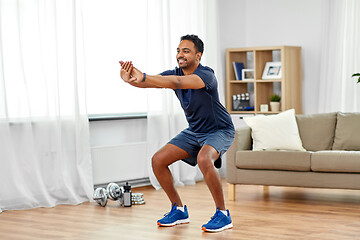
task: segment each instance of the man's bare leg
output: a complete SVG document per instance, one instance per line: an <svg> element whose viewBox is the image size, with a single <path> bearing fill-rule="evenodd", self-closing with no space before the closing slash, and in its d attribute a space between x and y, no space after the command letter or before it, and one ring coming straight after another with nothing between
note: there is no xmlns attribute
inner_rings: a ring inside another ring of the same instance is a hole
<svg viewBox="0 0 360 240"><path fill-rule="evenodd" d="M222 186L219 175L214 166L214 163L218 158L220 154L216 150L216 149L209 145L204 145L201 149L198 155L197 162L202 173L203 173L205 181L211 193L215 203L216 207L220 207L220 210L226 210L225 206Z"/></svg>
<svg viewBox="0 0 360 240"><path fill-rule="evenodd" d="M215 203L217 209L214 215L209 222L202 226L202 230L206 232L217 232L233 228L232 222L229 211L225 207L223 192L221 182L218 174L215 168L214 163L218 158L220 154L216 150L216 149L209 145L204 145L200 151L198 155L197 161L200 168L204 176L204 178L211 193Z"/></svg>
<svg viewBox="0 0 360 240"><path fill-rule="evenodd" d="M172 144L167 144L156 153L154 155L152 159L152 165L153 171L159 183L167 195L172 204L176 203L178 206L182 207L183 205L179 195L174 185L173 178L171 173L168 167L173 163L179 160L184 159L191 156L184 150Z"/></svg>

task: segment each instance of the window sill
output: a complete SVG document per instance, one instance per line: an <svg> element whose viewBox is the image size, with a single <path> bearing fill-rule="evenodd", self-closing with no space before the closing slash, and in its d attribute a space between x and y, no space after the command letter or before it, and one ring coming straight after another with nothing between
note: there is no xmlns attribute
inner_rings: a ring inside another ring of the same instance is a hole
<svg viewBox="0 0 360 240"><path fill-rule="evenodd" d="M147 113L145 112L141 113L132 113L114 114L92 114L88 116L90 122L95 121L101 121L118 120L137 119L146 119L147 117Z"/></svg>

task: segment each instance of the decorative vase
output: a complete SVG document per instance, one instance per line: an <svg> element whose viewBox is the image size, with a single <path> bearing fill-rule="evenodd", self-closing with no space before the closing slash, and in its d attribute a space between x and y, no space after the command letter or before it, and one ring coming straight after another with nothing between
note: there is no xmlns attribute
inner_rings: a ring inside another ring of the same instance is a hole
<svg viewBox="0 0 360 240"><path fill-rule="evenodd" d="M270 102L270 107L272 112L279 112L280 110L280 102Z"/></svg>

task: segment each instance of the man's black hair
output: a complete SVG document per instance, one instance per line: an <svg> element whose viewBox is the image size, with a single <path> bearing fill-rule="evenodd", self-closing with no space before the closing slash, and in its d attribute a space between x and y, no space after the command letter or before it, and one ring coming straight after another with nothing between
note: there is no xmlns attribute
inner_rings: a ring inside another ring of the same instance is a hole
<svg viewBox="0 0 360 240"><path fill-rule="evenodd" d="M196 35L186 35L181 37L181 41L185 40L189 40L193 42L195 46L195 49L198 51L196 52L201 52L203 54L204 49L204 45L201 39Z"/></svg>

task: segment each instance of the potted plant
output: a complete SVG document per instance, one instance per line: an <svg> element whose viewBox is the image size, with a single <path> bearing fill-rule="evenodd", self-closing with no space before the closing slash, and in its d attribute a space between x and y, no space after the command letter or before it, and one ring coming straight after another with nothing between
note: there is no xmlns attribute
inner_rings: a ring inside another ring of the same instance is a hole
<svg viewBox="0 0 360 240"><path fill-rule="evenodd" d="M360 83L360 73L356 73L351 76L354 77L356 76L359 77L357 83Z"/></svg>
<svg viewBox="0 0 360 240"><path fill-rule="evenodd" d="M279 112L280 110L280 103L281 97L279 95L275 94L274 94L270 96L270 107L271 111L275 112Z"/></svg>

